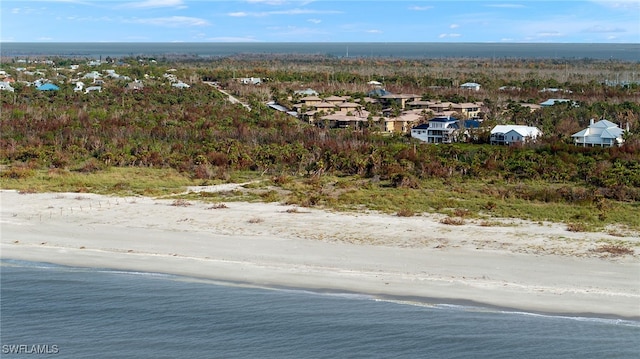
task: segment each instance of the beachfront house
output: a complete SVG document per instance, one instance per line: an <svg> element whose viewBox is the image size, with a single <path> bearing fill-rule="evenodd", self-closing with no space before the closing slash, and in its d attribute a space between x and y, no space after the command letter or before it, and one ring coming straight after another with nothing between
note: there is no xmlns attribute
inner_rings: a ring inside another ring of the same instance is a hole
<svg viewBox="0 0 640 359"><path fill-rule="evenodd" d="M535 141L537 137L541 136L542 132L536 127L520 125L497 125L491 130L490 139L490 143L494 145L510 145L526 143Z"/></svg>
<svg viewBox="0 0 640 359"><path fill-rule="evenodd" d="M420 125L411 129L411 136L424 142L436 144L441 143L451 143L456 141L455 136L460 127L458 119L450 116L444 117L436 117L429 120L427 124Z"/></svg>
<svg viewBox="0 0 640 359"><path fill-rule="evenodd" d="M594 123L594 119L590 119L590 124L587 128L572 135L575 145L586 147L606 147L619 146L624 142L623 135L625 131L615 124L607 120L603 119Z"/></svg>

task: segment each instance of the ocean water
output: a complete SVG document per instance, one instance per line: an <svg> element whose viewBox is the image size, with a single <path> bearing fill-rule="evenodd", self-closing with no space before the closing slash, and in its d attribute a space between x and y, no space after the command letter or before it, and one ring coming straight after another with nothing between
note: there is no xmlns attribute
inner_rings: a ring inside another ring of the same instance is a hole
<svg viewBox="0 0 640 359"><path fill-rule="evenodd" d="M423 42L397 42L385 43L367 42L345 43L338 42L324 43L139 43L20 43L6 42L0 44L0 52L2 56L15 57L22 57L48 55L53 56L72 56L93 58L106 57L182 55L197 57L216 57L247 54L316 54L340 57L369 58L496 58L527 59L543 58L552 59L596 59L605 60L640 61L640 44L594 43L596 44L566 43L445 43Z"/></svg>
<svg viewBox="0 0 640 359"><path fill-rule="evenodd" d="M61 266L4 259L1 263L1 358L34 357L34 352L49 353L50 357L73 358L550 358L638 358L640 354L640 322L611 319L558 317L438 304L424 305L378 300L367 295L317 293L301 290L259 288L197 280L171 275Z"/></svg>

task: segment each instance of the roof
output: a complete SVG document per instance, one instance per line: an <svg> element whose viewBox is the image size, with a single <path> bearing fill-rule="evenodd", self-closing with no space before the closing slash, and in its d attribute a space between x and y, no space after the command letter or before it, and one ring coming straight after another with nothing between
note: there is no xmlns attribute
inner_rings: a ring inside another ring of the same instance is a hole
<svg viewBox="0 0 640 359"><path fill-rule="evenodd" d="M318 95L318 92L310 88L308 88L304 90L298 90L294 92L295 94L310 95Z"/></svg>
<svg viewBox="0 0 640 359"><path fill-rule="evenodd" d="M361 105L356 103L350 102L342 102L344 103L339 103L337 106L340 108L356 108L361 107Z"/></svg>
<svg viewBox="0 0 640 359"><path fill-rule="evenodd" d="M431 119L430 118L429 122L454 122L458 121L456 118L452 117L436 117Z"/></svg>
<svg viewBox="0 0 640 359"><path fill-rule="evenodd" d="M480 87L481 85L477 83L473 82L469 82L465 83L459 86L462 87Z"/></svg>
<svg viewBox="0 0 640 359"><path fill-rule="evenodd" d="M380 88L377 88L372 90L367 93L367 96L379 97L388 95L392 94L390 92L384 89Z"/></svg>
<svg viewBox="0 0 640 359"><path fill-rule="evenodd" d="M49 83L45 84L44 84L36 88L39 90L42 91L56 91L60 89L59 87L53 84Z"/></svg>
<svg viewBox="0 0 640 359"><path fill-rule="evenodd" d="M308 101L322 101L322 99L320 97L316 96L307 96L302 98L299 100L304 102Z"/></svg>
<svg viewBox="0 0 640 359"><path fill-rule="evenodd" d="M413 129L428 129L429 127L428 123L424 123L426 124L421 124L412 128Z"/></svg>
<svg viewBox="0 0 640 359"><path fill-rule="evenodd" d="M464 120L463 124L464 126L464 128L479 128L481 123L480 121L476 120Z"/></svg>
<svg viewBox="0 0 640 359"><path fill-rule="evenodd" d="M497 133L505 134L509 132L513 131L517 133L523 137L535 137L541 134L541 132L538 128L529 126L519 125L497 125L491 130L491 134L499 134Z"/></svg>
<svg viewBox="0 0 640 359"><path fill-rule="evenodd" d="M346 98L344 97L332 95L326 98L325 97L325 101L346 101Z"/></svg>
<svg viewBox="0 0 640 359"><path fill-rule="evenodd" d="M551 106L557 103L569 102L572 100L566 99L549 99L539 104L542 106Z"/></svg>
<svg viewBox="0 0 640 359"><path fill-rule="evenodd" d="M624 132L624 129L619 128L616 124L604 119L592 124L587 128L572 135L573 138L591 138L593 141L600 138L605 139L613 139L620 138Z"/></svg>

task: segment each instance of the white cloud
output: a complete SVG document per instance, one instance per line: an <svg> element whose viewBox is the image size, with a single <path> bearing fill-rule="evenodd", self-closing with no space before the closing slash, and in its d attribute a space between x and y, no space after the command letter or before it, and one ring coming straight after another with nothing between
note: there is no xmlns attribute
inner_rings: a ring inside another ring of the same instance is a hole
<svg viewBox="0 0 640 359"><path fill-rule="evenodd" d="M211 38L207 38L207 41L222 42L257 42L259 41L252 37L213 37Z"/></svg>
<svg viewBox="0 0 640 359"><path fill-rule="evenodd" d="M594 25L584 29L583 32L592 33L605 33L622 32L626 32L626 30L622 28L618 27L605 26L601 25Z"/></svg>
<svg viewBox="0 0 640 359"><path fill-rule="evenodd" d="M425 11L429 10L433 8L433 6L412 6L408 8L409 10L418 11Z"/></svg>
<svg viewBox="0 0 640 359"><path fill-rule="evenodd" d="M485 5L486 7L501 8L523 8L526 6L522 4L510 4L506 3L504 4L489 4Z"/></svg>
<svg viewBox="0 0 640 359"><path fill-rule="evenodd" d="M245 1L252 4L256 4L275 5L281 5L285 3L287 1L281 0L247 0Z"/></svg>
<svg viewBox="0 0 640 359"><path fill-rule="evenodd" d="M443 38L457 38L462 36L461 34L455 33L443 33L438 36L438 37L442 39Z"/></svg>
<svg viewBox="0 0 640 359"><path fill-rule="evenodd" d="M124 22L136 23L140 24L161 26L168 27L186 27L203 26L207 26L211 24L207 21L200 18L180 16L172 16L170 17L149 18L139 19L135 19L127 20Z"/></svg>
<svg viewBox="0 0 640 359"><path fill-rule="evenodd" d="M539 37L545 38L552 37L560 37L564 36L561 32L555 31L548 31L544 32L538 32L536 35Z"/></svg>
<svg viewBox="0 0 640 359"><path fill-rule="evenodd" d="M185 8L183 0L145 0L147 1L133 2L127 3L120 6L120 7L125 8L131 8L146 9L153 8L170 7Z"/></svg>
<svg viewBox="0 0 640 359"><path fill-rule="evenodd" d="M451 24L449 27L449 28L454 29L459 27L459 25L457 24Z"/></svg>
<svg viewBox="0 0 640 359"><path fill-rule="evenodd" d="M237 17L251 16L254 17L263 17L273 15L298 15L321 14L337 14L342 13L341 11L323 10L317 10L294 8L296 9L283 10L279 10L259 12L245 12L241 11L237 12L232 12L227 14L228 16Z"/></svg>
<svg viewBox="0 0 640 359"><path fill-rule="evenodd" d="M306 21L316 24L318 24L322 22L322 20L318 19L309 19Z"/></svg>
<svg viewBox="0 0 640 359"><path fill-rule="evenodd" d="M640 10L640 1L636 0L594 0L593 2L602 6L614 9L627 10Z"/></svg>
<svg viewBox="0 0 640 359"><path fill-rule="evenodd" d="M378 34L383 32L382 31L377 29L372 29L370 30L365 31L368 33Z"/></svg>

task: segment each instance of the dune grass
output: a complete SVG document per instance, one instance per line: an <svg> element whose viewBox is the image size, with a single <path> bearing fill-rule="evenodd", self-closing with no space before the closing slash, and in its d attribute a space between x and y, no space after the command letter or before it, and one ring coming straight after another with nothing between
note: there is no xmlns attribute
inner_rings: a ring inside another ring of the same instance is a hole
<svg viewBox="0 0 640 359"><path fill-rule="evenodd" d="M4 189L13 189L24 192L88 192L102 194L159 196L184 191L185 187L199 183L171 169L157 169L134 167L111 167L103 170L87 173L59 169L49 170L33 170L21 177L15 178L4 176L0 177L0 186Z"/></svg>
<svg viewBox="0 0 640 359"><path fill-rule="evenodd" d="M346 177L333 176L311 177L277 176L272 178L261 176L255 172L239 172L231 174L232 182L247 182L261 179L238 190L210 193L186 193L186 186L207 185L216 184L209 181L194 180L174 170L132 167L112 168L86 173L64 170L32 170L17 178L0 175L0 184L3 189L14 189L25 192L87 192L116 195L139 195L219 202L246 201L278 202L306 207L319 207L344 211L377 211L394 215L419 215L423 213L438 213L457 218L475 219L489 223L496 218L514 218L542 222L566 223L572 230L589 231L602 230L611 225L635 231L640 230L640 202L620 202L609 200L604 204L587 201L575 201L569 202L556 198L547 198L545 194L565 190L567 185L537 182L512 184L502 182L425 180L420 182L419 188L395 188L391 182L350 176ZM543 200L530 198L532 193L540 193ZM581 192L588 189L580 188L573 190Z"/></svg>

